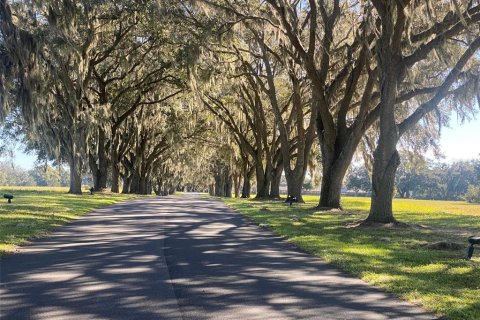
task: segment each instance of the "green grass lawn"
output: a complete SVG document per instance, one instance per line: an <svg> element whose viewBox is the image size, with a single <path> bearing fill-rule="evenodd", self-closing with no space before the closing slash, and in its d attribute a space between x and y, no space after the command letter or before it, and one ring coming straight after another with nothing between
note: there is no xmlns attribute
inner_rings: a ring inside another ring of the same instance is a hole
<svg viewBox="0 0 480 320"><path fill-rule="evenodd" d="M467 235L480 234L480 205L452 201L394 200L394 211L398 220L409 223L411 227L380 228L366 227L355 227L356 223L367 217L370 202L369 198L346 197L341 200L345 210L341 212L321 212L314 209L318 202L318 197L305 196L306 204L295 204L292 208L280 201L259 201L252 199L224 199L229 205L258 223L268 224L273 232L286 237L293 243L307 251L375 285L394 293L407 300L421 305L427 310L450 319L480 319L480 257L480 247L476 250L473 261L463 261L464 248L453 250L438 250L427 248L428 244L443 241L466 244Z"/></svg>
<svg viewBox="0 0 480 320"><path fill-rule="evenodd" d="M24 243L29 239L43 235L52 229L66 223L71 220L96 208L106 206L122 200L134 197L133 195L116 194L108 193L97 193L91 196L88 191L83 195L74 195L68 194L66 188L19 187L0 187L0 254L13 251L16 245L20 245ZM15 197L10 205L3 197L3 193L12 193Z"/></svg>

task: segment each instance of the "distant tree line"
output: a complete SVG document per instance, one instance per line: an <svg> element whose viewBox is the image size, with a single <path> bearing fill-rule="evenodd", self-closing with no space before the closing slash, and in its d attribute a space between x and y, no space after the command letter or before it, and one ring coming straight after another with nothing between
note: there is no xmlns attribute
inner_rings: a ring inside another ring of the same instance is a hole
<svg viewBox="0 0 480 320"><path fill-rule="evenodd" d="M38 186L61 187L66 187L69 183L69 172L61 166L56 168L48 164L38 164L29 170L16 166L10 162L3 161L5 162L0 162L0 186Z"/></svg>
<svg viewBox="0 0 480 320"><path fill-rule="evenodd" d="M466 200L472 202L480 201L475 195L480 184L480 160L461 161L450 163L428 161L418 156L414 156L410 158L404 157L398 170L395 182L395 196L401 198L429 199L436 200ZM369 172L363 165L359 166L358 165L351 168L347 175L345 186L348 190L371 192L371 180Z"/></svg>

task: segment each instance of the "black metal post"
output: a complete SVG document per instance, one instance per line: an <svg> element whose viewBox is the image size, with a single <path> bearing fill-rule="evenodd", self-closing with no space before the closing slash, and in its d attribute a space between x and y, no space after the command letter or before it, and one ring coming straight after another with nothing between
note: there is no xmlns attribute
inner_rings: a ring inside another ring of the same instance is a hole
<svg viewBox="0 0 480 320"><path fill-rule="evenodd" d="M467 249L466 252L465 260L471 260L472 257L474 252L474 245L472 244L470 244Z"/></svg>

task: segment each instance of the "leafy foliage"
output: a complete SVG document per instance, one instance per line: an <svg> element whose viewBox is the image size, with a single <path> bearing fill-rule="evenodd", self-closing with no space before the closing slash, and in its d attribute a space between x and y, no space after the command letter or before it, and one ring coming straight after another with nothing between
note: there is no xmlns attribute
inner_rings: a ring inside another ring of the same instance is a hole
<svg viewBox="0 0 480 320"><path fill-rule="evenodd" d="M416 160L405 158L399 168L396 180L397 192L400 197L409 198L448 200L459 200L463 199L465 194L470 186L476 186L480 184L480 177L479 164L478 160L455 162L450 164L446 163L437 163L433 162L429 163L420 157L416 157Z"/></svg>
<svg viewBox="0 0 480 320"><path fill-rule="evenodd" d="M367 170L364 166L353 166L348 172L345 186L350 190L359 191L367 191L367 192L371 190L371 179L369 174Z"/></svg>
<svg viewBox="0 0 480 320"><path fill-rule="evenodd" d="M465 200L471 203L480 203L480 186L476 186L470 185L468 188L467 192L464 196Z"/></svg>

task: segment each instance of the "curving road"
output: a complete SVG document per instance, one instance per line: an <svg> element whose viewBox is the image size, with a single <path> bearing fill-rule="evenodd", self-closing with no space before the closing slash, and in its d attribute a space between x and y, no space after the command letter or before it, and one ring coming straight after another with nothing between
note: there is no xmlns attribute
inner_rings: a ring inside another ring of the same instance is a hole
<svg viewBox="0 0 480 320"><path fill-rule="evenodd" d="M0 319L76 320L91 319L242 319L434 319L421 309L397 299L310 256L300 252L278 237L250 223L218 201L193 195L159 198L136 199L98 210L54 232L50 237L37 240L22 248L19 254L3 256L0 261Z"/></svg>

